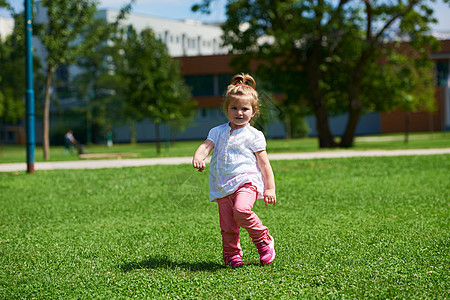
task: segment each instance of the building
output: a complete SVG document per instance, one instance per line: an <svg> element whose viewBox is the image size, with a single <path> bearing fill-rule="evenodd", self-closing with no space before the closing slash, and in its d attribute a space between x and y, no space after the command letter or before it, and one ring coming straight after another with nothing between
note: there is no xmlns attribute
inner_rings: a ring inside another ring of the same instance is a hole
<svg viewBox="0 0 450 300"><path fill-rule="evenodd" d="M206 24L192 20L172 20L159 18L133 13L131 13L121 24L125 26L131 25L139 32L146 28L151 28L155 33L156 37L163 41L167 46L169 54L174 57L213 55L218 55L227 53L228 49L221 47L221 36L222 32L219 26L211 24ZM100 10L97 14L97 18L104 19L111 23L115 21L118 15L118 11L112 10Z"/></svg>
<svg viewBox="0 0 450 300"><path fill-rule="evenodd" d="M0 17L0 40L4 40L6 36L10 35L13 31L14 25L14 19L10 18L8 18Z"/></svg>
<svg viewBox="0 0 450 300"><path fill-rule="evenodd" d="M162 126L160 136L166 139L172 136L179 140L185 140L204 139L210 128L226 121L226 117L221 108L222 96L231 78L235 72L229 65L232 58L227 49L221 46L221 37L222 31L218 25L210 24L187 20L183 21L162 19L138 14L130 14L122 25L132 25L138 31L148 27L154 31L157 37L164 41L167 46L169 54L179 60L181 65L181 72L186 82L192 89L194 98L198 104L196 117L184 132L176 133L171 133L168 127ZM441 40L442 48L440 52L431 54L431 58L436 62L437 79L436 96L438 111L432 114L421 112L411 114L411 131L433 131L450 129L450 79L449 75L450 57L450 34L442 34L437 37ZM356 130L356 135L402 132L405 128L405 113L400 111L388 113L372 113L363 115ZM156 137L153 123L148 119L136 125L137 142L149 142L154 141ZM271 138L283 138L287 135L283 124L279 119L275 119L267 128L266 137ZM347 115L340 115L330 119L330 128L334 135L338 136L342 134L346 125ZM128 142L130 138L130 131L127 125L113 128L114 142ZM57 76L64 81L69 82L77 72L76 67L64 67L58 71ZM119 11L109 10L100 10L96 16L113 23ZM45 22L46 10L37 2L36 22ZM34 41L35 53L45 61L46 56L45 49L39 45L39 41L35 37ZM307 121L310 129L309 136L317 136L314 116L308 116ZM41 124L37 121L36 128L36 138L38 144L42 141ZM75 103L77 99L65 99L63 104L69 107ZM50 122L53 127L63 126L67 119L60 122ZM17 140L10 135L9 140L4 138L4 143L13 143ZM11 29L11 25L2 25L0 17L0 33L3 27Z"/></svg>

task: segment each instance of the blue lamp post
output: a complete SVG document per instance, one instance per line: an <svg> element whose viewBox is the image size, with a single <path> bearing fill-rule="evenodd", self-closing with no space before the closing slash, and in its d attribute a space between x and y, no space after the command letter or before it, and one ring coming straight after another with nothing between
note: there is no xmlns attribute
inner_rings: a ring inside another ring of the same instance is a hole
<svg viewBox="0 0 450 300"><path fill-rule="evenodd" d="M31 4L31 0L24 0L25 14L25 21L26 53L26 125L27 147L27 173L34 173L34 164L35 142L35 116L34 101L33 78L32 44L31 40L32 36L32 21Z"/></svg>

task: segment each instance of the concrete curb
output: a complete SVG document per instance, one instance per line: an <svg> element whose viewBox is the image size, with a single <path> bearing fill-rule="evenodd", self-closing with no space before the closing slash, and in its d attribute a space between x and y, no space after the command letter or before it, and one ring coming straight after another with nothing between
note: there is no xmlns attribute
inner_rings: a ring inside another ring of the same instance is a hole
<svg viewBox="0 0 450 300"><path fill-rule="evenodd" d="M35 163L35 170L78 169L91 169L112 168L133 167L159 165L168 165L191 164L192 156L187 157L155 158L142 159L98 160L65 161L63 162L39 162ZM427 155L450 154L450 148L444 148L440 149L421 149L399 150L343 150L315 152L293 153L279 153L269 154L269 160L292 160L315 159L334 158L357 157L370 157L393 156ZM26 171L26 163L8 163L4 164L0 164L0 172L7 172Z"/></svg>

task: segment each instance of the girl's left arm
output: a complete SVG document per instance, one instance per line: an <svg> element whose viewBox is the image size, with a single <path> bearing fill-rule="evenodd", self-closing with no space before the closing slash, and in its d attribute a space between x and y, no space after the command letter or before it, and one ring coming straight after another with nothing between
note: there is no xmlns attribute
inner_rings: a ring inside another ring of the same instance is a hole
<svg viewBox="0 0 450 300"><path fill-rule="evenodd" d="M264 197L265 205L270 204L275 205L276 201L275 182L273 173L267 153L264 149L263 151L255 152L256 157L258 166L261 172L264 179L265 185Z"/></svg>

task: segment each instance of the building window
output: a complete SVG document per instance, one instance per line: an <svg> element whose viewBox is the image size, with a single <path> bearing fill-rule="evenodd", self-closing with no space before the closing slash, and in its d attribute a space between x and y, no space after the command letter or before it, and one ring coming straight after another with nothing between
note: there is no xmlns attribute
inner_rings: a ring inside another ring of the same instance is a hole
<svg viewBox="0 0 450 300"><path fill-rule="evenodd" d="M436 64L436 82L437 86L443 86L447 85L448 78L449 74L449 61L437 61Z"/></svg>
<svg viewBox="0 0 450 300"><path fill-rule="evenodd" d="M69 78L69 74L67 65L60 65L56 70L56 78L59 80L65 82L63 83L67 83Z"/></svg>
<svg viewBox="0 0 450 300"><path fill-rule="evenodd" d="M188 38L187 41L188 45L187 45L189 49L195 49L196 47L196 40L193 38Z"/></svg>
<svg viewBox="0 0 450 300"><path fill-rule="evenodd" d="M218 86L219 94L223 94L225 93L227 88L230 83L231 80L234 75L232 74L221 74L217 76L218 78Z"/></svg>
<svg viewBox="0 0 450 300"><path fill-rule="evenodd" d="M57 79L54 83L56 92L59 98L66 98L71 96L70 92L69 77L69 70L67 65L60 65L56 70L56 79Z"/></svg>
<svg viewBox="0 0 450 300"><path fill-rule="evenodd" d="M186 84L192 88L192 92L193 96L213 96L214 94L214 76L210 75L197 75L195 76L185 76L185 80Z"/></svg>

